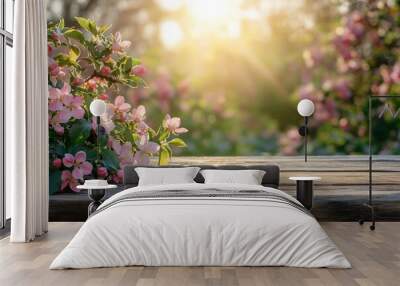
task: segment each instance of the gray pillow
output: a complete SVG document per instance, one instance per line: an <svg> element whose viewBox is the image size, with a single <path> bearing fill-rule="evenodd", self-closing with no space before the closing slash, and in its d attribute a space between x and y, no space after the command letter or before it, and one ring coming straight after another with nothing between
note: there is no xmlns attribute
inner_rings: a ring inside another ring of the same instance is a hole
<svg viewBox="0 0 400 286"><path fill-rule="evenodd" d="M257 185L261 185L264 176L266 172L261 170L223 170L207 169L200 172L202 176L203 176L205 180L205 184L216 183L227 183L240 184Z"/></svg>
<svg viewBox="0 0 400 286"><path fill-rule="evenodd" d="M139 179L138 186L155 185L176 184L195 183L194 179L201 168L197 167L193 167L171 168L154 168L138 167L134 169L138 175Z"/></svg>

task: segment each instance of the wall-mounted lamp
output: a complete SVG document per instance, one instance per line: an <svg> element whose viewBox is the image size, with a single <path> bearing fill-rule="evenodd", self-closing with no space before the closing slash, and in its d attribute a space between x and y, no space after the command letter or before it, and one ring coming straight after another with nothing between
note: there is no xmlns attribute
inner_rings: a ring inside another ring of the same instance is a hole
<svg viewBox="0 0 400 286"><path fill-rule="evenodd" d="M104 101L97 99L96 99L92 101L89 108L92 115L96 117L97 133L97 153L96 162L97 166L99 164L100 144L100 116L104 114L106 111L106 104Z"/></svg>
<svg viewBox="0 0 400 286"><path fill-rule="evenodd" d="M305 162L307 162L307 145L308 125L308 119L314 112L315 108L314 104L311 100L307 99L304 99L299 102L297 106L297 110L300 115L304 117L304 126L299 127L299 134L304 137L304 150Z"/></svg>

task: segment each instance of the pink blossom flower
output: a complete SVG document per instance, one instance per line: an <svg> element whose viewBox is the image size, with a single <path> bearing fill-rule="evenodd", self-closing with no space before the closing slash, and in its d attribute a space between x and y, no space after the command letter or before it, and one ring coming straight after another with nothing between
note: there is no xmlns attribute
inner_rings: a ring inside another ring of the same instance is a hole
<svg viewBox="0 0 400 286"><path fill-rule="evenodd" d="M321 99L322 97L322 93L314 87L313 83L309 82L310 83L303 84L300 88L298 92L301 99L309 99L313 101L316 101Z"/></svg>
<svg viewBox="0 0 400 286"><path fill-rule="evenodd" d="M100 167L98 168L97 169L97 173L98 177L104 178L108 176L108 172L106 168L104 167Z"/></svg>
<svg viewBox="0 0 400 286"><path fill-rule="evenodd" d="M64 129L62 125L61 126L61 122L60 117L58 112L57 114L53 115L49 114L49 123L51 126L55 131L58 135L63 135L64 133Z"/></svg>
<svg viewBox="0 0 400 286"><path fill-rule="evenodd" d="M137 151L134 156L134 164L139 165L149 165L150 163L150 159L149 155L144 152L140 151Z"/></svg>
<svg viewBox="0 0 400 286"><path fill-rule="evenodd" d="M117 96L114 101L114 105L111 105L112 109L113 109L113 113L116 117L118 120L125 121L127 118L128 117L127 112L130 110L131 106L130 104L125 102L125 98L122 96Z"/></svg>
<svg viewBox="0 0 400 286"><path fill-rule="evenodd" d="M136 65L138 66L134 66L131 70L130 73L133 75L140 77L144 77L146 75L147 71L147 69L142 65Z"/></svg>
<svg viewBox="0 0 400 286"><path fill-rule="evenodd" d="M79 192L79 189L77 189L78 183L79 185L78 181L72 174L69 170L63 170L61 176L61 182L62 180L61 186L61 190L63 190L67 187L69 187L72 191L77 192Z"/></svg>
<svg viewBox="0 0 400 286"><path fill-rule="evenodd" d="M83 84L84 80L82 78L78 76L79 77L76 77L73 79L71 84L75 86L81 86L79 85Z"/></svg>
<svg viewBox="0 0 400 286"><path fill-rule="evenodd" d="M111 68L108 66L106 65L102 67L100 71L101 75L106 76L106 77L110 75L111 73Z"/></svg>
<svg viewBox="0 0 400 286"><path fill-rule="evenodd" d="M125 166L133 163L133 159L132 144L129 142L125 142L124 144L120 144L117 140L113 139L112 140L112 147L115 152L118 156L121 168Z"/></svg>
<svg viewBox="0 0 400 286"><path fill-rule="evenodd" d="M159 144L156 143L151 141L148 141L147 137L142 137L140 141L139 140L138 148L139 150L148 154L154 154L158 152L160 148Z"/></svg>
<svg viewBox="0 0 400 286"><path fill-rule="evenodd" d="M113 119L114 112L113 111L113 106L112 104L108 104L106 110L106 112L102 115L100 116L101 122L101 126L104 127L106 133L109 134L115 127L115 125ZM93 116L92 121L92 128L96 133L97 125L96 120Z"/></svg>
<svg viewBox="0 0 400 286"><path fill-rule="evenodd" d="M390 75L391 80L395 83L400 83L400 63L396 63L393 67L392 71Z"/></svg>
<svg viewBox="0 0 400 286"><path fill-rule="evenodd" d="M138 148L139 150L135 153L134 158L134 164L145 165L149 165L150 163L150 156L158 152L160 148L159 144L158 144L154 142L148 141L147 137L143 136L140 140L138 144Z"/></svg>
<svg viewBox="0 0 400 286"><path fill-rule="evenodd" d="M48 64L50 65L48 66L49 70L49 74L52 76L57 76L60 70L60 68L57 63L53 61L53 62Z"/></svg>
<svg viewBox="0 0 400 286"><path fill-rule="evenodd" d="M169 130L169 131L173 133L180 134L188 132L189 131L185 128L179 126L181 126L181 119L178 117L172 117L168 114L167 114L163 122L163 127Z"/></svg>
<svg viewBox="0 0 400 286"><path fill-rule="evenodd" d="M353 11L349 18L346 25L350 32L358 39L359 39L363 36L365 29L364 23L363 22L363 18L362 14L358 11Z"/></svg>
<svg viewBox="0 0 400 286"><path fill-rule="evenodd" d="M376 94L382 96L386 95L388 93L390 86L390 85L386 83L383 83L379 85L377 84L373 84L371 87L371 91Z"/></svg>
<svg viewBox="0 0 400 286"><path fill-rule="evenodd" d="M79 151L74 155L67 153L65 154L63 159L63 163L65 167L69 168L73 167L72 176L76 179L83 179L83 176L91 174L93 168L92 164L86 161L86 153L83 151Z"/></svg>
<svg viewBox="0 0 400 286"><path fill-rule="evenodd" d="M104 93L100 95L99 94L98 98L104 101L108 100L109 98L108 94L106 93Z"/></svg>
<svg viewBox="0 0 400 286"><path fill-rule="evenodd" d="M127 49L130 47L131 43L130 41L122 41L121 37L121 33L120 32L116 32L114 36L114 41L112 45L112 48L113 52L122 53Z"/></svg>
<svg viewBox="0 0 400 286"><path fill-rule="evenodd" d="M58 43L65 41L65 37L62 32L62 31L58 29L54 31L51 34L51 38L55 41L60 42Z"/></svg>
<svg viewBox="0 0 400 286"><path fill-rule="evenodd" d="M136 126L136 131L140 136L144 136L148 133L149 127L144 121L139 122Z"/></svg>
<svg viewBox="0 0 400 286"><path fill-rule="evenodd" d="M49 57L48 60L48 70L51 77L54 81L54 79L65 80L66 76L68 73L68 69L65 67L60 67L55 60Z"/></svg>
<svg viewBox="0 0 400 286"><path fill-rule="evenodd" d="M117 173L112 175L112 180L117 184L118 184L122 183L123 179L123 170L121 169L117 171Z"/></svg>
<svg viewBox="0 0 400 286"><path fill-rule="evenodd" d="M118 112L124 113L129 111L131 107L131 105L125 102L125 98L122 96L117 96L114 101L114 103L115 111Z"/></svg>
<svg viewBox="0 0 400 286"><path fill-rule="evenodd" d="M61 98L62 104L63 102L64 107L60 112L60 119L62 123L67 123L71 118L82 119L84 116L85 112L83 108L82 107L83 102L83 98L79 96L66 95Z"/></svg>
<svg viewBox="0 0 400 286"><path fill-rule="evenodd" d="M315 107L315 111L314 118L317 122L321 122L320 123L329 121L337 117L336 105L333 99L332 98L328 98L323 102L316 102Z"/></svg>
<svg viewBox="0 0 400 286"><path fill-rule="evenodd" d="M56 167L54 168L59 169L62 165L62 160L59 158L55 158L57 159L53 160L53 167Z"/></svg>
<svg viewBox="0 0 400 286"><path fill-rule="evenodd" d="M391 82L391 76L390 69L386 66L381 66L379 70L384 83L390 84Z"/></svg>
<svg viewBox="0 0 400 286"><path fill-rule="evenodd" d="M352 94L348 85L348 82L346 81L347 80L341 79L337 81L334 88L335 88L335 90L341 99L347 100L351 98L352 96Z"/></svg>
<svg viewBox="0 0 400 286"><path fill-rule="evenodd" d="M145 121L146 110L144 106L142 104L135 109L133 109L131 114L130 116L132 120L133 121L137 123L142 122L144 119Z"/></svg>
<svg viewBox="0 0 400 286"><path fill-rule="evenodd" d="M89 90L94 91L97 89L97 82L95 78L91 78L91 79L87 81L87 85Z"/></svg>

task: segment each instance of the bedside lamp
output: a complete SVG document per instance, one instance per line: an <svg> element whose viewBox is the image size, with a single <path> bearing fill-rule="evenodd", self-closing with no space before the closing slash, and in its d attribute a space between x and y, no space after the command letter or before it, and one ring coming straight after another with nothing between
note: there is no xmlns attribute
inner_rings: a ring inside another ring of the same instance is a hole
<svg viewBox="0 0 400 286"><path fill-rule="evenodd" d="M305 162L307 162L307 143L308 123L308 118L314 113L315 109L314 103L310 100L308 99L304 99L299 102L297 106L297 110L300 115L304 117L304 126L299 127L299 134L304 137L304 150Z"/></svg>
<svg viewBox="0 0 400 286"><path fill-rule="evenodd" d="M97 155L96 160L97 166L99 163L100 143L99 138L100 140L100 116L103 115L106 111L106 104L104 101L97 99L96 99L92 101L89 108L92 115L96 117L97 133Z"/></svg>

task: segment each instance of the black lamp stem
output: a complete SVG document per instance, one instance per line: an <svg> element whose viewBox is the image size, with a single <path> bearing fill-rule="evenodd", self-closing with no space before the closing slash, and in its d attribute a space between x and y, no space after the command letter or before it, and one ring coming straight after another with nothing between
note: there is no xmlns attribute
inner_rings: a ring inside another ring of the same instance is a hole
<svg viewBox="0 0 400 286"><path fill-rule="evenodd" d="M96 162L97 167L99 166L99 162L100 146L100 116L96 116L97 134L97 147ZM97 171L95 172L96 174L96 179L97 177Z"/></svg>
<svg viewBox="0 0 400 286"><path fill-rule="evenodd" d="M304 141L305 139L304 146L304 150L305 162L307 162L307 137L308 133L307 135L308 127L308 117L306 116L304 117L305 131L305 136Z"/></svg>

